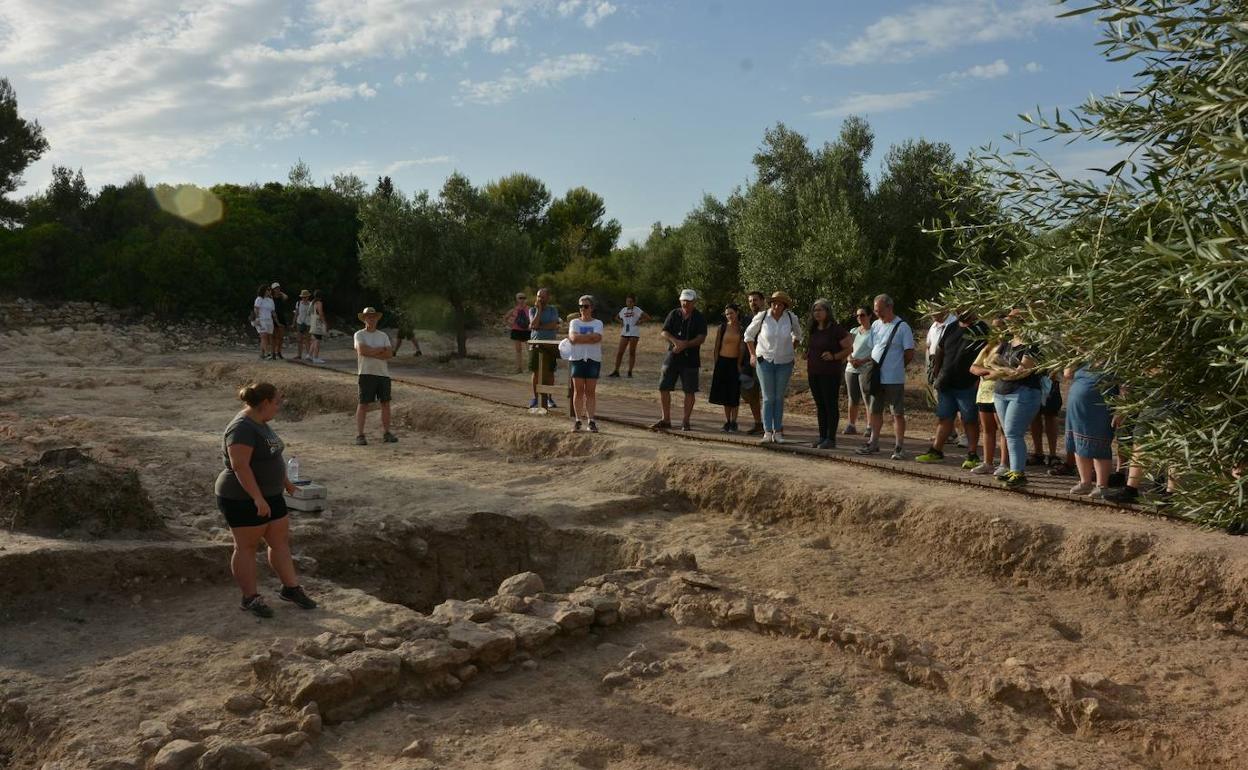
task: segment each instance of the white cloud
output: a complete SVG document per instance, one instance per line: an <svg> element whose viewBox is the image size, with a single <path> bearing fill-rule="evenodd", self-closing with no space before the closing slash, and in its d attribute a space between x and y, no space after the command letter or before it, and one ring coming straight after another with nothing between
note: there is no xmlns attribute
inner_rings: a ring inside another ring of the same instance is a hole
<svg viewBox="0 0 1248 770"><path fill-rule="evenodd" d="M539 88L549 87L570 78L583 77L601 70L606 65L603 57L584 52L543 59L518 74L509 71L495 80L483 81L461 80L459 103L498 104L508 101L518 95Z"/></svg>
<svg viewBox="0 0 1248 770"><path fill-rule="evenodd" d="M1043 71L1044 67L1037 62L1032 61L1027 63L1023 68L1029 73L1038 73Z"/></svg>
<svg viewBox="0 0 1248 770"><path fill-rule="evenodd" d="M519 41L516 37L498 37L493 39L489 42L488 49L491 53L498 54L503 54L509 52L517 46Z"/></svg>
<svg viewBox="0 0 1248 770"><path fill-rule="evenodd" d="M451 164L455 161L454 156L444 155L434 156L400 160L394 161L385 166L382 172L385 175L392 175L403 169L417 166Z"/></svg>
<svg viewBox="0 0 1248 770"><path fill-rule="evenodd" d="M581 12L580 18L585 27L593 28L602 20L612 15L618 10L617 6L606 0L562 0L554 7L559 16L568 17Z"/></svg>
<svg viewBox="0 0 1248 770"><path fill-rule="evenodd" d="M943 77L947 80L956 81L971 79L980 79L985 80L999 78L1009 74L1010 68L1007 62L1003 59L998 59L989 64L975 65L963 71L949 73Z"/></svg>
<svg viewBox="0 0 1248 770"><path fill-rule="evenodd" d="M929 101L940 93L935 90L919 90L903 92L855 94L843 100L832 107L814 112L811 116L819 118L829 118L842 117L853 114L872 114L905 109L921 103Z"/></svg>
<svg viewBox="0 0 1248 770"><path fill-rule="evenodd" d="M592 28L605 18L613 14L618 10L616 6L605 0L595 3L591 1L586 11L581 17L585 26Z"/></svg>
<svg viewBox="0 0 1248 770"><path fill-rule="evenodd" d="M1022 38L1033 32L1037 26L1058 23L1057 10L1049 0L941 0L933 3L916 5L901 13L882 17L870 25L857 37L842 45L824 41L817 44L816 57L827 63L842 65L908 61L921 56L969 44L992 42Z"/></svg>
<svg viewBox="0 0 1248 770"><path fill-rule="evenodd" d="M422 83L426 82L430 79L430 75L426 72L422 71L416 71L408 73L401 72L396 75L393 80L395 86L402 87L410 83Z"/></svg>
<svg viewBox="0 0 1248 770"><path fill-rule="evenodd" d="M608 53L623 56L641 56L655 51L654 46L633 43L625 41L620 41L607 46Z"/></svg>
<svg viewBox="0 0 1248 770"><path fill-rule="evenodd" d="M453 54L476 44L498 50L520 44L511 31L524 28L532 16L558 16L554 0L224 0L214 3L191 0L0 0L0 69L21 87L23 112L41 120L58 163L84 167L93 184L116 181L138 171L155 175L200 162L225 146L261 147L266 140L331 128L321 114L328 106L377 97L379 85L361 80L358 67L370 60ZM602 66L599 58L572 56L543 61L518 77L521 91L592 72ZM616 10L613 4L581 1L572 10L578 25L598 22ZM426 81L427 73L407 71L393 77L396 86Z"/></svg>

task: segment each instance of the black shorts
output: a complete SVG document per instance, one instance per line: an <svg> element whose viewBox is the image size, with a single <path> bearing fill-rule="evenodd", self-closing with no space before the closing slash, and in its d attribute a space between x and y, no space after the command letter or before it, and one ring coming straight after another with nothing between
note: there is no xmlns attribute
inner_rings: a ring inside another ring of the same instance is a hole
<svg viewBox="0 0 1248 770"><path fill-rule="evenodd" d="M680 367L668 365L662 368L659 386L659 391L670 391L675 390L676 383L679 378L684 393L691 394L698 392L699 387L699 367Z"/></svg>
<svg viewBox="0 0 1248 770"><path fill-rule="evenodd" d="M995 403L991 402L985 403L977 403L976 405L978 413L987 413L995 415L996 411Z"/></svg>
<svg viewBox="0 0 1248 770"><path fill-rule="evenodd" d="M319 341L323 340L324 335L320 334L313 334L314 339L318 340Z"/></svg>
<svg viewBox="0 0 1248 770"><path fill-rule="evenodd" d="M522 330L512 329L510 332L510 339L514 341L528 341L530 338L530 334L528 330Z"/></svg>
<svg viewBox="0 0 1248 770"><path fill-rule="evenodd" d="M375 402L388 403L391 399L391 378L386 376L365 374L359 374L358 378L359 404L367 404Z"/></svg>
<svg viewBox="0 0 1248 770"><path fill-rule="evenodd" d="M271 515L265 519L257 515L256 504L251 500L233 500L217 496L217 505L231 528L243 527L262 526L287 516L288 512L287 506L283 495L280 494L264 498L271 508Z"/></svg>
<svg viewBox="0 0 1248 770"><path fill-rule="evenodd" d="M298 324L298 329L299 333L304 334L308 333L310 330L310 324L300 323L302 324Z"/></svg>
<svg viewBox="0 0 1248 770"><path fill-rule="evenodd" d="M1047 416L1056 416L1060 413L1063 402L1060 386L1054 382L1051 388L1048 398L1041 407L1040 414Z"/></svg>

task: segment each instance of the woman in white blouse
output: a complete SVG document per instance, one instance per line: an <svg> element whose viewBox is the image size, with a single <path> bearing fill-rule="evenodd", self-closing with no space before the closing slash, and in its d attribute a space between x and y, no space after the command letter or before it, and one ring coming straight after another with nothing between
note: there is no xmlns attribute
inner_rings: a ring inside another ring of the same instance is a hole
<svg viewBox="0 0 1248 770"><path fill-rule="evenodd" d="M771 296L769 309L756 315L746 330L745 337L752 364L756 369L761 392L764 435L761 443L783 443L783 420L784 398L793 369L796 355L795 346L801 342L801 322L791 310L792 300L784 291L777 291Z"/></svg>
<svg viewBox="0 0 1248 770"><path fill-rule="evenodd" d="M574 432L580 432L584 421L591 432L597 433L596 412L596 385L600 375L602 354L603 323L593 317L594 299L589 294L579 297L579 315L570 321L567 338L571 345L569 357L571 364L570 377L573 389Z"/></svg>

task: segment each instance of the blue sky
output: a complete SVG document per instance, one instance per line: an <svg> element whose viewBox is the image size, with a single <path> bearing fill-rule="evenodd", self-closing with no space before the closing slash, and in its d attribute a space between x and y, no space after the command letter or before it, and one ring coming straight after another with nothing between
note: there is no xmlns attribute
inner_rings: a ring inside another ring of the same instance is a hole
<svg viewBox="0 0 1248 770"><path fill-rule="evenodd" d="M933 0L929 2L529 0L232 0L210 3L175 0L0 0L0 74L14 82L22 114L41 121L53 148L26 176L26 193L47 185L51 163L81 167L93 188L143 172L150 181L209 183L281 180L300 157L319 180L347 170L371 181L388 173L403 190L436 189L453 169L480 183L519 170L541 177L557 195L578 184L600 192L629 237L641 238L656 220L675 223L707 192L723 197L751 175L751 157L767 127L780 120L819 143L834 137L846 114L865 115L877 133L873 172L890 144L915 137L948 142L960 153L1021 127L1017 112L1076 105L1088 95L1128 87L1131 67L1106 63L1095 49L1096 29L1089 16L1061 21L1049 0ZM1046 155L1069 171L1107 163L1105 149L1052 146Z"/></svg>

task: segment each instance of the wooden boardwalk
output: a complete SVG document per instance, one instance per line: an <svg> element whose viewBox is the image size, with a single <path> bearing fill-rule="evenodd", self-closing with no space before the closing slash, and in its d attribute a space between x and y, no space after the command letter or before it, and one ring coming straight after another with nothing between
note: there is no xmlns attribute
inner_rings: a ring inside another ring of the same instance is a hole
<svg viewBox="0 0 1248 770"><path fill-rule="evenodd" d="M810 447L817 436L817 424L812 416L785 414L785 444L759 444L759 437L721 432L722 415L700 408L693 413L692 431L672 430L663 431L678 440L757 446L758 451L786 452L833 462L853 464L891 473L1000 491L1162 516L1150 506L1119 505L1069 494L1068 489L1078 481L1074 476L1050 477L1043 466L1027 466L1028 483L1023 487L1008 489L992 476L976 476L960 468L966 449L947 445L943 464L920 464L914 458L928 449L931 441L926 437L905 440L906 459L892 460L889 455L893 446L891 418L886 414L880 454L865 457L854 452L863 443L861 436L837 436L838 447L827 451ZM526 412L531 395L527 381L494 376L456 372L434 371L399 361L391 361L391 375L396 382L475 399ZM629 394L600 390L598 398L598 422L647 429L659 418L658 392L648 399ZM557 399L559 408L542 417L571 427L566 396ZM331 360L323 367L355 376L355 361ZM681 393L673 393L673 415L680 414ZM743 424L753 424L746 406L742 403ZM705 393L699 393L699 407L705 407Z"/></svg>

